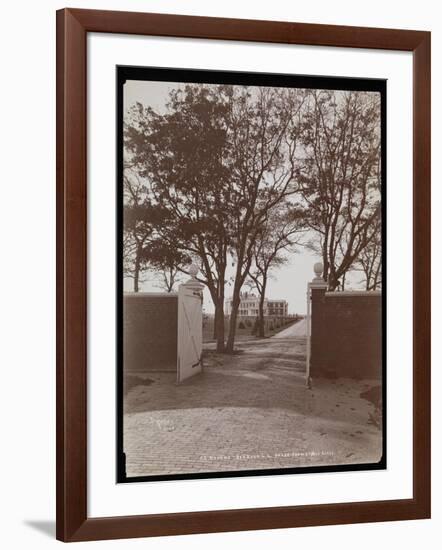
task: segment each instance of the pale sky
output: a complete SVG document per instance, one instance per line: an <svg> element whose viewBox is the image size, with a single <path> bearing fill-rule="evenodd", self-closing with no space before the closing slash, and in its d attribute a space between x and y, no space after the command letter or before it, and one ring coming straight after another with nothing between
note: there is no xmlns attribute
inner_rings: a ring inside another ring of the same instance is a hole
<svg viewBox="0 0 442 550"><path fill-rule="evenodd" d="M169 93L170 91L184 85L177 83L150 81L142 81L128 80L124 85L123 104L123 108L125 112L133 105L138 102L145 106L149 106L158 112L164 112Z"/></svg>
<svg viewBox="0 0 442 550"><path fill-rule="evenodd" d="M270 299L287 299L289 313L306 314L306 300L307 284L314 278L313 265L322 258L305 247L299 246L297 252L290 255L288 263L281 268L273 270L271 278L269 279L266 297ZM158 112L164 112L169 93L173 89L175 89L183 85L178 83L129 80L125 82L123 102L125 112L137 102L151 107ZM346 277L346 289L361 288L359 282L363 276L358 273L354 273ZM204 292L204 312L213 314L214 308L209 291L205 287ZM144 292L161 292L156 283L147 281L140 284L140 290ZM124 279L124 289L130 292L133 288L133 279ZM232 283L227 283L225 291L226 299L231 295L233 288ZM186 276L181 279L185 282Z"/></svg>

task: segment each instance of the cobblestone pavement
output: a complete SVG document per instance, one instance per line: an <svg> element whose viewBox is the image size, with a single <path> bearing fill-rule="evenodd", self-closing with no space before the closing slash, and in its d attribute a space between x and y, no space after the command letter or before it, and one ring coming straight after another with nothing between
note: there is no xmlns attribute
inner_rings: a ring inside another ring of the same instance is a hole
<svg viewBox="0 0 442 550"><path fill-rule="evenodd" d="M376 385L375 381L316 380L312 389L306 388L304 379L305 359L305 336L288 336L238 344L238 354L229 356L206 351L203 373L176 386L174 373L153 373L139 374L125 398L124 417L124 445L128 476L156 475L323 465L333 464L378 462L381 458L382 438L380 430L370 423L375 406L360 397L360 393Z"/></svg>

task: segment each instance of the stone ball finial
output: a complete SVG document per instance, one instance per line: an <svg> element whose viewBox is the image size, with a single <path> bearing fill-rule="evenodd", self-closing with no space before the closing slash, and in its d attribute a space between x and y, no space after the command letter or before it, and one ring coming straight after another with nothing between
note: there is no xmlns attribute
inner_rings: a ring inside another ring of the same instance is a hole
<svg viewBox="0 0 442 550"><path fill-rule="evenodd" d="M195 264L193 263L189 266L188 271L189 273L192 278L196 278L196 274L197 275L199 271L199 267Z"/></svg>
<svg viewBox="0 0 442 550"><path fill-rule="evenodd" d="M321 262L317 262L316 264L315 262L313 269L315 274L317 278L321 278L323 273L323 265Z"/></svg>

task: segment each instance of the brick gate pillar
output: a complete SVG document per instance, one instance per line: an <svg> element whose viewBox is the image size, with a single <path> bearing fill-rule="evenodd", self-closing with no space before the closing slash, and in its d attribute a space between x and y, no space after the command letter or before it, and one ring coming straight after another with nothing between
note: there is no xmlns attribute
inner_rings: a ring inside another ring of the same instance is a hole
<svg viewBox="0 0 442 550"><path fill-rule="evenodd" d="M310 306L310 342L308 343L309 349L309 381L320 373L321 369L326 361L321 344L321 339L323 342L323 337L324 331L333 330L332 327L327 327L325 307L325 294L328 286L322 277L323 271L323 264L319 262L314 265L315 278L309 284Z"/></svg>

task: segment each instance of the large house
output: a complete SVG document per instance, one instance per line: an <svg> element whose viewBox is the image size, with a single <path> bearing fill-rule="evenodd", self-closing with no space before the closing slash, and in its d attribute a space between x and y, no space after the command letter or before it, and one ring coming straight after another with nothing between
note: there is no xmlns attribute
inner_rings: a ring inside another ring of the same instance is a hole
<svg viewBox="0 0 442 550"><path fill-rule="evenodd" d="M239 316L250 317L256 317L259 313L259 297L252 293L248 292L243 292L241 295L241 299L238 314ZM284 317L288 315L288 304L286 300L275 300L264 298L264 316L273 316ZM228 298L225 303L225 313L230 316L232 309L232 298Z"/></svg>

